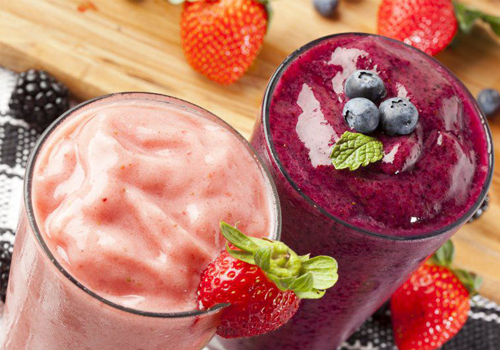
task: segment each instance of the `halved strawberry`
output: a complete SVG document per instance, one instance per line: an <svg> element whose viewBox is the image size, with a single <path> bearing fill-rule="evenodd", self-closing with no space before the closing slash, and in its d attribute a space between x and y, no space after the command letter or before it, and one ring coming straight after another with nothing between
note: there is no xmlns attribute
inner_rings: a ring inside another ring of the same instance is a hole
<svg viewBox="0 0 500 350"><path fill-rule="evenodd" d="M413 274L409 280L394 293L391 300L391 308L393 329L396 344L399 350L432 350L437 349L457 334L466 322L470 308L469 299L479 286L482 281L479 277L465 271L451 268L451 263L454 253L454 249L451 240L438 250L428 262L424 264Z"/></svg>
<svg viewBox="0 0 500 350"><path fill-rule="evenodd" d="M332 257L320 256L311 259L309 255L299 256L284 244L280 242L248 237L235 228L225 223L221 223L221 229L224 236L232 244L213 261L203 273L198 290L198 301L202 309L207 309L219 304L231 304L224 309L221 322L217 330L217 334L226 338L251 337L272 331L285 324L298 310L300 298L317 299L322 297L327 289L333 286L338 279L336 262Z"/></svg>

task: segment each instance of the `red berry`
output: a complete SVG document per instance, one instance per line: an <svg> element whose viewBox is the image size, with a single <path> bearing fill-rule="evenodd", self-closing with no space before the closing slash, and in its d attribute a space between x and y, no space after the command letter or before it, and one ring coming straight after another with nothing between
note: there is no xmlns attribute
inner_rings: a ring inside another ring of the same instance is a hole
<svg viewBox="0 0 500 350"><path fill-rule="evenodd" d="M285 324L296 312L299 306L299 300L293 291L280 291L273 282L268 279L259 267L233 258L228 252L224 251L214 260L202 274L201 282L198 288L198 300L202 308L206 309L221 303L231 303L223 312L221 323L217 330L217 334L225 338L251 337L272 331Z"/></svg>
<svg viewBox="0 0 500 350"><path fill-rule="evenodd" d="M263 40L267 30L268 14L264 4L256 0L201 0L193 2L185 1L181 21L181 34L183 50L189 63L194 69L216 82L222 84L231 84L240 78L247 70L253 62L261 48Z"/></svg>
<svg viewBox="0 0 500 350"><path fill-rule="evenodd" d="M470 307L469 300L469 291L449 268L441 266L433 266L424 264L414 273L408 281L396 291L391 300L391 307L392 319L395 341L399 350L429 350L438 349L460 331L467 319Z"/></svg>
<svg viewBox="0 0 500 350"><path fill-rule="evenodd" d="M458 25L453 4L451 0L382 0L379 10L378 17L378 33L385 36L402 41L419 49L431 55L434 55L446 48L452 41L458 29Z"/></svg>

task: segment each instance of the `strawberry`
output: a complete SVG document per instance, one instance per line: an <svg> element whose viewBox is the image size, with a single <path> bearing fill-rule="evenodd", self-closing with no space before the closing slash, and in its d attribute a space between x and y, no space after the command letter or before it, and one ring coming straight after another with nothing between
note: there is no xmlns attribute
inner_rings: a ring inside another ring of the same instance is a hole
<svg viewBox="0 0 500 350"><path fill-rule="evenodd" d="M480 285L481 281L479 277L465 271L451 268L451 263L454 253L453 244L449 241L436 252L429 261L421 266L392 296L391 303L392 322L396 345L401 350L429 350L438 349L460 331L467 319L470 306L469 301L470 297Z"/></svg>
<svg viewBox="0 0 500 350"><path fill-rule="evenodd" d="M419 49L431 55L434 55L446 48L451 42L457 32L458 26L453 4L451 0L382 0L378 14L378 33L385 36L402 41Z"/></svg>
<svg viewBox="0 0 500 350"><path fill-rule="evenodd" d="M197 71L219 84L227 85L236 81L247 71L260 51L267 28L269 16L268 7L268 0L199 0L197 1L185 1L181 18L181 32L182 46L186 57L190 65Z"/></svg>
<svg viewBox="0 0 500 350"><path fill-rule="evenodd" d="M482 12L470 7L451 0L382 0L378 14L378 33L404 42L417 48L431 55L435 55L447 47L452 42L459 28L462 34L470 34L475 24L480 21L490 26L492 33L500 36L500 17L493 16Z"/></svg>
<svg viewBox="0 0 500 350"><path fill-rule="evenodd" d="M300 299L319 299L325 294L325 289L332 287L338 279L336 262L332 257L320 256L311 259L309 255L299 256L283 243L269 240L248 237L235 228L222 222L221 229L224 236L231 244L204 270L198 289L198 301L201 309L208 309L218 304L229 304L223 311L221 322L216 333L225 338L251 337L272 331L285 324L298 310Z"/></svg>

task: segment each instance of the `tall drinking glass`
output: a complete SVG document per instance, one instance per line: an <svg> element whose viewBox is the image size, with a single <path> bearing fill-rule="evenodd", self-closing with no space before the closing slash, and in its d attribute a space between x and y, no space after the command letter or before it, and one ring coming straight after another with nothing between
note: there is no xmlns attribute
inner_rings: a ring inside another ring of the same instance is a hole
<svg viewBox="0 0 500 350"><path fill-rule="evenodd" d="M248 142L230 126L209 112L187 102L163 95L143 93L120 93L99 98L86 102L67 112L46 130L33 150L28 163L24 191L24 204L17 232L6 305L3 317L0 338L1 349L6 350L118 350L168 350L198 350L205 346L213 336L219 323L220 312L226 305L218 305L209 310L197 310L178 312L154 312L155 304L150 304L147 310L125 305L102 295L103 290L95 291L73 276L58 246L55 252L47 237L53 238L54 232L49 236L44 235L37 218L33 196L33 186L37 162L43 157L43 149L52 136L64 138L59 130L80 115L87 115L85 122L75 126L78 131L92 118L92 113L101 113L102 108L109 108L104 113L112 113L115 108L140 105L147 109L165 108L165 119L173 109L189 115L208 119L202 132L219 132L221 137L228 137L234 142L233 146L241 151L237 156L240 161L244 152L248 152L246 170L262 176L262 200L268 204L269 214L269 238L278 239L281 225L280 211L276 191L269 174ZM148 140L153 131L149 129L142 132L144 144L153 144L155 151L166 157L181 147L177 143L168 152L168 147ZM153 158L154 154L142 153L136 143L133 149L123 137L120 143L131 148L140 161L149 159L160 168L163 163ZM158 207L151 209L151 204L143 202L138 209L152 221ZM102 164L110 160L106 155L113 154L113 149L99 149L102 154ZM214 187L206 188L207 196L214 195L213 203L220 203ZM103 265L94 277L110 276ZM104 234L102 245L110 242L114 236ZM179 266L180 271L188 273L191 266ZM197 257L192 254L187 263L192 265ZM217 224L221 218L200 218L200 220L214 220ZM150 182L141 189L157 188ZM202 164L198 164L197 173L203 174ZM159 281L147 280L144 282L153 285ZM129 295L128 299L141 300L137 296ZM103 173L99 179L111 175L111 169L107 174ZM166 253L159 261L166 264ZM114 199L103 198L102 203L107 203ZM161 127L153 133L166 131ZM208 156L207 150L203 148L203 156ZM108 132L104 129L98 129L97 133ZM225 164L224 158L219 158L220 164ZM241 186L257 186L254 184L241 184ZM130 183L130 191L134 186L139 184ZM235 170L235 164L226 165ZM221 247L215 247L215 256ZM175 251L186 247L173 247ZM221 171L231 172L222 166ZM132 130L135 136L140 130ZM206 158L212 163L218 160ZM148 180L141 176L138 181ZM187 152L197 153L193 148ZM237 197L238 192L229 195ZM138 249L136 254L144 254ZM89 191L95 191L96 185ZM74 179L65 184L70 185Z"/></svg>
<svg viewBox="0 0 500 350"><path fill-rule="evenodd" d="M486 120L466 87L447 69L431 57L402 43L374 35L345 33L322 38L308 44L290 55L276 71L267 87L262 108L262 118L256 125L251 142L269 167L277 187L282 207L283 223L282 240L297 252L335 256L339 264L339 281L321 300L302 301L300 310L288 324L273 333L259 337L231 341L219 340L227 350L332 350L342 344L409 276L429 256L456 232L478 208L484 199L492 178L493 160L491 135ZM385 158L380 162L356 171L334 169L329 158L332 146L348 128L342 115L342 109L347 99L344 92L345 79L357 69L375 70L385 82L388 97L408 97L417 107L420 114L419 125L411 136L391 137L377 131L374 135L384 143Z"/></svg>

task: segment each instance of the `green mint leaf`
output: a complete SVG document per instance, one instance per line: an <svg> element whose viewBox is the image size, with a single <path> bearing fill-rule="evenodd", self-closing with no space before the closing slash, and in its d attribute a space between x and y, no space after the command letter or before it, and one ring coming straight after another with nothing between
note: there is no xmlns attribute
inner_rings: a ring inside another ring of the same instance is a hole
<svg viewBox="0 0 500 350"><path fill-rule="evenodd" d="M334 166L337 170L344 169L348 169L352 171L356 170L361 166L367 166L368 164L376 162L382 159L384 155L382 142L373 137L358 133L353 133L347 131L340 138L335 145L331 153L330 157Z"/></svg>
<svg viewBox="0 0 500 350"><path fill-rule="evenodd" d="M295 293L299 299L319 299L323 297L325 293L325 291L323 290L317 290L313 289L313 290L305 292L295 292Z"/></svg>
<svg viewBox="0 0 500 350"><path fill-rule="evenodd" d="M439 266L450 267L454 259L455 253L454 246L451 240L449 240L443 244L433 255L431 258L431 262L434 264Z"/></svg>
<svg viewBox="0 0 500 350"><path fill-rule="evenodd" d="M260 247L251 240L251 239L234 227L226 223L221 221L220 224L220 228L223 235L228 241L238 248L246 252L254 253Z"/></svg>
<svg viewBox="0 0 500 350"><path fill-rule="evenodd" d="M337 282L338 278L338 265L336 260L330 257L326 256L317 256L307 261L303 262L302 267L307 272L312 274L313 278L313 287L316 289L327 289L332 287Z"/></svg>

